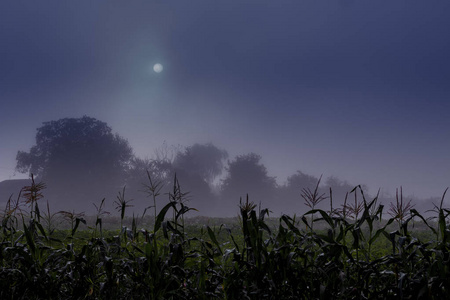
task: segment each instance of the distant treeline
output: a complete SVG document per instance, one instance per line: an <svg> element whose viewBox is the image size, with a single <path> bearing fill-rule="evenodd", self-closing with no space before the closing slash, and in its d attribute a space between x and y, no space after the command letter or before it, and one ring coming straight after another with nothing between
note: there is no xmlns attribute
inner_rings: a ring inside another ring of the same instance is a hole
<svg viewBox="0 0 450 300"><path fill-rule="evenodd" d="M329 200L319 204L323 206L343 207L345 201L351 201L353 185L334 177L323 179L298 171L287 178L286 182L279 184L269 173L261 160L261 156L254 153L239 155L230 160L227 151L212 144L196 144L186 147L173 147L165 144L156 150L151 158L142 159L133 154L133 150L126 139L114 133L106 123L90 117L86 116L80 118L68 118L47 122L37 129L36 143L28 152L18 151L17 158L17 168L18 172L34 174L36 180L46 183L45 198L55 210L67 208L88 213L94 212L96 206L106 197L107 208L112 209L120 191L129 200L130 212L141 213L152 204L146 192L150 184L157 184L159 194L168 197L176 177L182 191L186 193L184 198L187 206L196 208L201 215L224 216L235 215L238 210L239 199L248 195L253 202L260 203L265 207L270 207L275 214L286 213L291 214L304 212L309 208L305 205L304 192L317 188L316 192ZM17 190L8 192L19 194Z"/></svg>

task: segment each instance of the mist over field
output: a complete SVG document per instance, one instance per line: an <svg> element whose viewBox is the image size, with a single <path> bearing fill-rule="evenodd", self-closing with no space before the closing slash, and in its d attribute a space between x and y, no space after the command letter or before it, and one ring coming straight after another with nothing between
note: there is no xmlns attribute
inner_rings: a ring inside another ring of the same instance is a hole
<svg viewBox="0 0 450 300"><path fill-rule="evenodd" d="M31 179L6 180L0 183L1 198L15 202L35 185L44 184L35 192L42 208L54 211L68 211L94 215L104 212L112 213L123 211L128 215L142 216L156 213L169 202L178 202L193 216L231 217L237 214L242 203L254 203L260 210L268 208L272 216L303 214L312 209L321 209L340 212L350 208L358 210L363 200L370 201L375 197L386 206L403 200L402 188L396 191L395 196L381 193L370 195L366 185L353 185L336 177L316 177L299 171L288 176L286 181L280 184L262 162L262 157L254 152L229 158L227 150L219 148L212 143L202 144L196 143L188 147L163 145L155 150L152 157L143 159L133 154L133 150L126 139L114 133L106 123L87 116L80 118L66 118L43 123L37 130L36 143L29 151L18 151L16 171L30 174ZM404 202L420 207L426 206L430 208L440 199L408 199Z"/></svg>
<svg viewBox="0 0 450 300"><path fill-rule="evenodd" d="M303 1L175 1L126 3L122 1L63 3L59 1L34 2L26 0L0 3L0 204L4 205L12 193L15 198L23 186L30 184L30 173L48 186L43 190L42 207L48 199L53 210L73 210L94 214L96 206L106 197L107 210L114 212L122 192L129 205L127 213L141 214L154 203L149 194L150 178L161 187L157 201L158 209L168 202L179 184L186 206L199 209L188 213L194 215L225 216L236 215L240 197L272 210L274 215L301 213L310 208L304 205L308 190L313 192L321 177L317 192L328 198L332 189L333 208L341 208L345 200L354 201L353 187L361 185L367 198L378 196L387 207L401 191L406 202L412 200L421 212L434 207L450 184L449 138L450 72L449 3L445 1L380 3L373 1L338 1L331 3ZM329 198L320 203L321 207L331 210Z"/></svg>

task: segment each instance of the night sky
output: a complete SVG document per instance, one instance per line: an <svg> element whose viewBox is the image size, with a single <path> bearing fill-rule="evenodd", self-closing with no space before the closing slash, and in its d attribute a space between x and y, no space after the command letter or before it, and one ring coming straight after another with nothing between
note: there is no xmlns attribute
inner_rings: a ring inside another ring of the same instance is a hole
<svg viewBox="0 0 450 300"><path fill-rule="evenodd" d="M261 155L270 175L282 183L298 170L316 176L336 176L353 184L366 184L371 194L380 189L393 195L397 187L403 186L404 194L420 197L440 196L450 182L450 1L344 1L265 1L261 0L181 1L23 1L0 1L0 180L27 177L14 172L17 150L30 151L37 129L45 121L87 115L108 123L115 132L128 139L137 156L150 157L161 144L190 146L194 143L212 143L227 150L231 157L253 151ZM158 73L152 69L158 62L164 69Z"/></svg>

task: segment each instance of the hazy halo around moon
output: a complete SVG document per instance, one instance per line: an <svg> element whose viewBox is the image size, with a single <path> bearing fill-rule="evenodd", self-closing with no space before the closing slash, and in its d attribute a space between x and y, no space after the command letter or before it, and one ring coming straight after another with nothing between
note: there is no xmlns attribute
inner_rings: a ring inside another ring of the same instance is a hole
<svg viewBox="0 0 450 300"><path fill-rule="evenodd" d="M153 67L154 72L159 73L161 73L163 71L163 67L162 64L158 63L156 63Z"/></svg>

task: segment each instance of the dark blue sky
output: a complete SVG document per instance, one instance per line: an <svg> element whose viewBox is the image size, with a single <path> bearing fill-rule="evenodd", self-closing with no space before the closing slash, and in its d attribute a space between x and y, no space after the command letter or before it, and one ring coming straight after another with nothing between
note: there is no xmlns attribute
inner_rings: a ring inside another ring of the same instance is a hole
<svg viewBox="0 0 450 300"><path fill-rule="evenodd" d="M450 1L261 1L160 1L44 1L2 1L0 7L0 180L13 178L17 150L28 150L34 143L35 130L45 121L88 115L106 122L117 132L128 139L138 156L150 156L162 143L188 145L197 142L211 142L228 150L232 156L252 151L261 154L270 174L277 177L280 183L298 170L317 176L337 176L354 184L367 184L374 194L379 187L392 194L401 184L406 194L422 197L440 195L450 183L450 55ZM152 71L154 63L161 63L165 69L159 74Z"/></svg>

